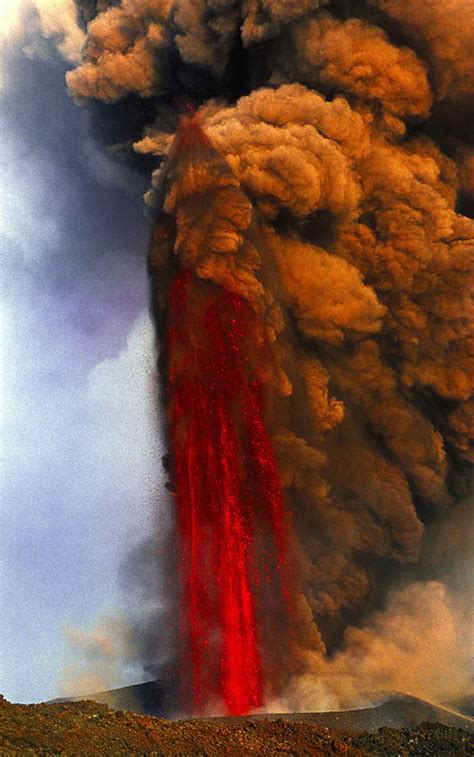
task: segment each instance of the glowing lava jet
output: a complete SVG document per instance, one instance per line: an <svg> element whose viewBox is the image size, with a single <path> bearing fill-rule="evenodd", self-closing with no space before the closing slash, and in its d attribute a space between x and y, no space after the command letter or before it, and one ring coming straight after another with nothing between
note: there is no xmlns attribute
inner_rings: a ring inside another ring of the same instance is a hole
<svg viewBox="0 0 474 757"><path fill-rule="evenodd" d="M204 712L208 702L223 701L229 714L243 714L262 705L265 690L262 598L276 577L280 598L285 597L286 520L279 473L264 422L269 398L265 381L272 369L272 356L263 325L252 304L238 292L204 279L196 270L188 248L180 247L179 217L188 237L207 212L207 235L215 232L208 194L198 193L201 166L214 164L212 181L216 182L216 164L220 173L217 192L221 202L242 200L240 190L231 185L229 198L222 197L226 182L235 185L235 179L211 145L194 117L182 121L168 159L166 172L171 188L167 196L175 197L178 228L171 243L177 265L167 293L166 314L166 377L175 497L181 552L184 616L182 625L187 641L185 659L192 671L194 712Z"/></svg>

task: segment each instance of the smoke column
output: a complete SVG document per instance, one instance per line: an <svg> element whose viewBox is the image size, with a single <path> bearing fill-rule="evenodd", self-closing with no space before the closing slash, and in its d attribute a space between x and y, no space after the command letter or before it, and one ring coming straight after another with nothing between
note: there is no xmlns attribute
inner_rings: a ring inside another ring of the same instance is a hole
<svg viewBox="0 0 474 757"><path fill-rule="evenodd" d="M205 711L206 697L222 699L230 712L243 712L276 695L299 707L307 703L307 681L335 705L345 705L357 688L405 686L412 694L450 696L449 676L434 676L435 660L426 661L426 672L404 681L386 660L401 660L413 671L422 655L414 640L426 631L426 616L443 618L444 640L460 663L457 692L470 684L462 669L469 652L457 639L448 568L433 553L436 535L461 512L464 534L469 533L473 423L472 380L473 179L474 7L463 0L434 4L393 0L198 0L124 0L119 4L81 5L88 30L80 64L66 75L70 92L79 101L96 100L103 120L122 122L121 136L109 147L115 154L149 161L154 170L146 202L154 222L149 258L171 453L169 463L181 542L187 654L194 673L194 707ZM197 110L196 117L179 119L187 103ZM451 552L465 552L461 530ZM148 648L145 662L153 669L153 650ZM234 667L236 647L245 663ZM297 579L288 581L288 563Z"/></svg>

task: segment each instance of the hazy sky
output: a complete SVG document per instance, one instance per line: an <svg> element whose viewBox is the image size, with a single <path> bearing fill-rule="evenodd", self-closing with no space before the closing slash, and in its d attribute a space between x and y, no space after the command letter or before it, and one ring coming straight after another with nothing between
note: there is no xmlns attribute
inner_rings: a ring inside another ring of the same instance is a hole
<svg viewBox="0 0 474 757"><path fill-rule="evenodd" d="M64 75L67 65L50 41L45 42L37 31L23 27L23 33L10 28L2 54L2 166L0 244L2 259L3 391L1 494L1 631L0 690L9 700L29 702L58 696L67 648L64 637L65 625L89 628L106 609L119 609L123 601L117 575L128 549L149 530L151 513L161 495L158 439L153 427L153 336L148 314L148 286L145 261L149 229L141 197L147 181L114 162L91 139L87 112L74 104L65 91ZM6 27L14 8L5 0L2 23Z"/></svg>

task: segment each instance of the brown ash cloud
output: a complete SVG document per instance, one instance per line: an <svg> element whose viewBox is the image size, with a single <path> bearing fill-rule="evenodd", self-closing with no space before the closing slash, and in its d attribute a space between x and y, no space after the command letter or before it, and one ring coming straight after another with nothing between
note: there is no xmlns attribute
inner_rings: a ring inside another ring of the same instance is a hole
<svg viewBox="0 0 474 757"><path fill-rule="evenodd" d="M430 559L434 536L459 511L467 532L472 526L472 511L464 504L470 492L473 425L472 383L474 374L472 326L473 226L473 172L474 8L465 0L436 4L382 0L321 2L317 0L198 0L124 0L115 6L101 5L90 19L81 63L66 75L71 95L80 101L100 100L114 120L122 107L135 153L155 168L146 200L152 213L161 212L151 245L151 266L164 291L177 257L202 277L246 297L263 317L277 363L273 381L272 433L286 495L294 515L301 612L306 630L296 642L285 685L287 691L304 691L300 681L328 675L338 703L348 700L332 679L359 681L359 688L393 686L441 698L451 689L435 672L444 643L453 666L467 657L458 635L467 611L462 587L451 583ZM214 151L197 151L181 161L166 160L183 106L193 104ZM430 617L446 631L432 643L435 656L424 655L414 639ZM468 675L455 678L458 690L468 687ZM400 677L400 669L410 670L409 657L417 671ZM306 695L290 694L297 707Z"/></svg>

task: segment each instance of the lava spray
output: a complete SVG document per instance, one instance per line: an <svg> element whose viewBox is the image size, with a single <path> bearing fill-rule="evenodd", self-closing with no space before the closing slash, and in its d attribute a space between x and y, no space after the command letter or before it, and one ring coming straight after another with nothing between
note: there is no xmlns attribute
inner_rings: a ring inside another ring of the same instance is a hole
<svg viewBox="0 0 474 757"><path fill-rule="evenodd" d="M261 707L264 702L264 685L261 593L276 587L282 604L289 602L287 560L288 522L275 455L264 423L269 411L272 364L272 350L261 319L251 303L239 293L202 279L178 259L168 294L166 332L168 416L174 475L174 495L178 522L183 590L181 625L184 647L182 662L191 670L194 713L203 713L209 701L222 701L230 714L239 715ZM199 172L210 157L214 165L215 201L222 204L221 194L230 189L234 201L246 202L227 167L212 148L196 117L183 117L171 149L167 174L170 180L185 186L190 173ZM208 197L200 198L193 189L189 198L180 196L179 202L192 202L194 216L208 212ZM216 222L211 214L206 232L211 236Z"/></svg>

